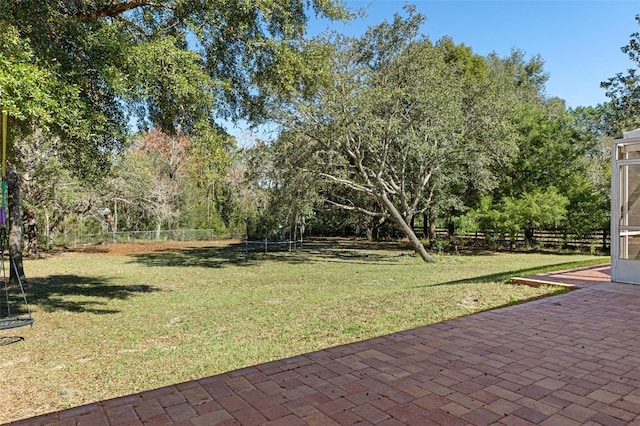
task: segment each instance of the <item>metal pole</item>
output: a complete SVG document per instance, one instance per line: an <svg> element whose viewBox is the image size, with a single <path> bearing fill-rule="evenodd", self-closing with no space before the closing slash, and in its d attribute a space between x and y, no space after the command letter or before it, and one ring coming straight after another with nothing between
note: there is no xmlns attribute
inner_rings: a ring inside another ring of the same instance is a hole
<svg viewBox="0 0 640 426"><path fill-rule="evenodd" d="M2 144L1 185L1 191L0 216L0 227L5 228L7 223L7 208L6 206L8 193L7 192L6 167L6 147L7 143L8 113L4 108L2 111L2 129L1 140Z"/></svg>
<svg viewBox="0 0 640 426"><path fill-rule="evenodd" d="M3 180L6 176L6 153L7 135L7 131L8 113L6 110L2 110L2 166L1 171Z"/></svg>

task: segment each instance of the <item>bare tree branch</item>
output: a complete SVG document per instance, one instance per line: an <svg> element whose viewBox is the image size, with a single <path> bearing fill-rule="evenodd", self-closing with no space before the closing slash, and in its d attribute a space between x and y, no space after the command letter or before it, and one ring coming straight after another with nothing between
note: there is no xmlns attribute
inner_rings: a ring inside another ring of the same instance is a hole
<svg viewBox="0 0 640 426"><path fill-rule="evenodd" d="M351 180L337 177L333 175L326 173L319 173L318 175L322 177L326 178L334 182L339 183L351 189L371 195L374 195L373 189L356 183ZM310 173L312 171L306 170Z"/></svg>
<svg viewBox="0 0 640 426"><path fill-rule="evenodd" d="M389 216L384 212L374 212L364 208L352 205L348 205L340 203L330 200L326 200L326 202L334 206L344 210L353 211L359 212L373 217L379 217L383 218Z"/></svg>

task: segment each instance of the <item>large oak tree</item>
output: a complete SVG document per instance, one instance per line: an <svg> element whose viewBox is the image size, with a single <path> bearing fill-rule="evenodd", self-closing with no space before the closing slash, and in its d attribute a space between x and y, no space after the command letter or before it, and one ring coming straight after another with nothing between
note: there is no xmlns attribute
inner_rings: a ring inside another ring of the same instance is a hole
<svg viewBox="0 0 640 426"><path fill-rule="evenodd" d="M310 13L331 18L347 18L346 11L337 0L239 0L206 2L190 0L0 0L0 19L2 47L0 54L0 99L12 116L22 121L37 118L64 137L62 142L68 151L88 152L87 144L104 149L88 151L93 154L118 146L132 123L132 114L141 126L147 125L171 134L178 130L189 134L221 117L260 117L263 112L261 98L263 84L295 80L301 71L281 66L301 56L300 47ZM82 141L74 147L72 141Z"/></svg>
<svg viewBox="0 0 640 426"><path fill-rule="evenodd" d="M287 103L275 102L272 109L283 130L273 148L281 167L365 196L381 208L372 209L358 196L346 198L342 190L338 200L329 189L325 194L327 202L335 206L373 216L389 218L407 236L416 252L426 261L434 261L412 230L412 218L433 206L437 199L443 199L453 185L478 187L491 187L493 170L515 151L509 140L516 92L513 74L504 69L506 61L488 60L469 54L456 55L451 41L446 39L435 45L417 33L424 18L409 9L407 18L396 15L394 21L373 27L360 39L337 37L324 42L333 47L328 75L321 75L327 83L311 95L303 90L291 95Z"/></svg>

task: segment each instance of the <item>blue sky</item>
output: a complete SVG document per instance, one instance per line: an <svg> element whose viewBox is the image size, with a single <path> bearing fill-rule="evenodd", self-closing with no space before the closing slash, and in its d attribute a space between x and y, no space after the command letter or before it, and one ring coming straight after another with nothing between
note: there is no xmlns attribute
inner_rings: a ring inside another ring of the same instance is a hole
<svg viewBox="0 0 640 426"><path fill-rule="evenodd" d="M538 0L530 1L508 0L497 1L469 0L410 0L428 20L421 30L434 42L444 36L450 36L458 44L463 43L471 48L477 54L486 55L494 51L500 56L507 56L514 47L524 51L528 58L539 53L545 61L545 71L550 75L546 87L546 95L563 98L569 107L594 106L607 100L599 84L619 72L625 72L635 64L619 49L629 42L631 33L640 31L640 27L635 20L635 15L640 13L640 1ZM351 0L344 2L352 9L366 8L368 16L346 24L315 21L310 22L310 33L317 33L327 29L354 36L363 34L368 26L392 19L394 12L403 12L404 0Z"/></svg>

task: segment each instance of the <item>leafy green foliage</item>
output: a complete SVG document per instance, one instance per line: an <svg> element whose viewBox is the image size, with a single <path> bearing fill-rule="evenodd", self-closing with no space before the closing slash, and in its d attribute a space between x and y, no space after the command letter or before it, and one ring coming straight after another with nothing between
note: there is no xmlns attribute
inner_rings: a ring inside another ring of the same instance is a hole
<svg viewBox="0 0 640 426"><path fill-rule="evenodd" d="M83 217L96 203L100 207L100 201L99 192L87 182L76 177L66 168L57 147L57 141L50 138L50 134L41 129L24 138L18 139L13 147L18 157L22 158L20 178L21 186L22 206L25 216L34 216L38 221L38 228L42 237L39 241L47 248L51 248L53 240L57 233L65 231L68 224L79 217ZM91 215L87 221L87 231L91 232L99 229L101 218Z"/></svg>
<svg viewBox="0 0 640 426"><path fill-rule="evenodd" d="M405 18L397 14L393 20L373 27L360 39L331 36L322 42L333 47L329 83L317 88L312 99L307 96L290 97L287 104L273 103L273 115L284 130L272 148L276 163L289 178L299 173L324 182L318 189L329 205L384 220L389 219L410 239L419 253L422 247L410 226L414 216L434 207L455 206L462 201L462 195L471 190L485 191L495 186L494 172L516 152L511 130L519 91L516 87L526 80L522 75L514 76L512 59L482 58L464 46L456 46L447 38L436 44L417 34L423 18L409 7Z"/></svg>
<svg viewBox="0 0 640 426"><path fill-rule="evenodd" d="M120 205L126 224L149 225L149 216L155 216L156 225L174 219L181 201L196 205L189 212L189 218L206 217L205 224L216 214L227 225L239 218L225 175L230 163L230 139L215 122L222 117L244 117L259 121L264 119L263 97L278 96L304 86L313 86L323 51L308 49L302 41L309 14L336 19L350 19L350 14L339 0L242 0L207 2L188 0L123 0L118 2L98 0L0 0L0 103L12 116L12 134L20 144L33 135L50 139L49 149L58 163L60 178L81 179L94 190L93 196L112 206ZM156 129L169 136L188 136L190 143L189 173L179 182L171 177L164 181L149 168L156 159L150 153L133 161L131 154L118 157L126 148L130 131ZM27 169L32 159L22 158L16 153L12 162ZM133 171L139 173L139 188L146 190L147 198L134 186ZM116 173L108 174L110 161L118 161ZM41 199L35 195L28 202L33 209ZM201 206L197 202L199 194L208 201ZM109 192L104 185L106 180L114 184ZM181 188L191 188L193 193L182 193ZM152 214L147 207L157 206ZM171 193L170 199L160 200Z"/></svg>
<svg viewBox="0 0 640 426"><path fill-rule="evenodd" d="M571 204L569 208L567 224L571 231L580 234L592 229L599 228L609 229L610 223L611 171L611 139L616 133L612 105L608 103L594 107L584 107L569 111L574 120L574 126L588 141L586 145L587 149L582 160L584 165L584 174L574 182L570 189L570 196Z"/></svg>
<svg viewBox="0 0 640 426"><path fill-rule="evenodd" d="M608 226L609 160L608 139L602 127L607 118L603 110L583 109L567 112L563 101L555 98L549 99L540 98L535 102L521 103L513 119L519 154L510 159L499 175L500 180L491 197L487 197L476 203L476 207L456 221L464 229L492 229L504 235L509 234L512 238L528 229L562 227L568 231L580 235L589 235L595 230Z"/></svg>
<svg viewBox="0 0 640 426"><path fill-rule="evenodd" d="M243 178L244 194L242 205L247 227L246 231L248 238L253 239L271 238L275 239L288 238L292 239L302 237L306 227L306 222L315 215L314 209L319 203L317 192L320 183L307 175L291 173L281 164L287 164L290 159L281 156L284 152L274 153L268 145L260 141L254 146L243 151L245 166Z"/></svg>
<svg viewBox="0 0 640 426"><path fill-rule="evenodd" d="M418 33L424 18L408 5L407 12L371 28L358 40L331 34L311 41L303 38L309 14L338 19L351 17L339 0L281 0L202 2L193 0L121 1L0 0L0 102L10 111L16 148L35 135L47 141L46 151L55 159L33 181L41 185L60 168L60 180L91 192L92 202L120 206L120 229L156 225L143 195L164 184L175 193L171 202L181 217L171 216L171 226L213 227L264 235L303 223L321 233L323 227L370 236L395 235L421 213L447 220L470 210L502 212L506 204L514 209L508 228L522 230L525 222L556 223L538 218L539 196L556 188L564 211L551 214L578 233L606 225L608 193L608 137L620 129L619 113L632 97L597 108L566 112L562 101L544 97L544 61L537 55L527 61L523 52L514 49L508 57L482 56L446 37L434 43ZM137 159L128 150L127 134L136 128L161 132L170 140L188 139L180 172L172 169L166 182L156 181L159 150L150 149ZM256 123L273 118L282 125L278 141L237 155L233 140L214 123L218 118L243 116ZM33 161L16 152L11 161L27 174ZM466 227L481 226L471 212L458 221L467 221ZM637 61L636 34L625 50ZM30 191L29 208L37 208L40 198ZM114 160L114 174L104 165Z"/></svg>
<svg viewBox="0 0 640 426"><path fill-rule="evenodd" d="M3 109L7 110L11 117L23 120L29 116L38 118L45 123L51 122L56 110L59 106L58 102L51 97L53 89L51 82L53 75L45 69L33 63L33 52L28 45L21 40L14 26L3 24L0 28L0 103Z"/></svg>
<svg viewBox="0 0 640 426"><path fill-rule="evenodd" d="M211 122L210 114L216 110L216 83L203 67L203 58L197 52L186 50L180 46L185 42L176 37L161 34L140 45L133 46L127 54L126 60L130 75L119 90L125 98L131 101L132 112L142 112L139 117L142 123L148 123L148 126L162 129L170 134L181 132L194 133L198 126Z"/></svg>
<svg viewBox="0 0 640 426"><path fill-rule="evenodd" d="M326 0L296 1L267 0L258 2L245 0L210 2L175 0L106 2L101 0L72 1L44 0L1 0L0 5L1 43L0 66L0 94L11 115L26 122L38 117L40 126L50 125L52 133L60 138L60 151L70 168L88 177L103 170L111 152L123 147L131 125L157 128L169 134L180 132L191 135L217 129L214 120L222 116L250 116L256 119L264 117L261 101L263 88L293 85L309 62L297 46L305 30L308 12L334 19L349 19L349 14L339 1ZM34 130L24 125L24 135Z"/></svg>
<svg viewBox="0 0 640 426"><path fill-rule="evenodd" d="M519 198L506 197L502 201L502 211L507 219L508 226L514 229L518 232L522 230L527 226L538 228L542 227L553 228L557 227L566 217L566 210L569 200L558 192L555 188L552 187L545 191L536 190L530 193L526 193Z"/></svg>
<svg viewBox="0 0 640 426"><path fill-rule="evenodd" d="M616 132L613 136L622 137L622 131L634 129L640 126L640 75L638 75L638 67L640 67L640 32L636 32L630 35L630 40L628 44L621 48L622 52L627 54L634 67L628 69L626 74L621 72L601 83L601 87L606 89L606 96L610 98L613 109ZM640 15L636 15L636 20L640 25Z"/></svg>
<svg viewBox="0 0 640 426"><path fill-rule="evenodd" d="M493 231L503 238L507 237L513 241L517 235L521 234L527 229L542 228L553 229L562 223L567 217L567 206L569 202L568 198L558 192L556 188L552 187L544 191L538 189L524 194L518 197L504 197L495 204L491 196L483 197L479 207L455 219L456 229L462 233L470 233L476 231Z"/></svg>

